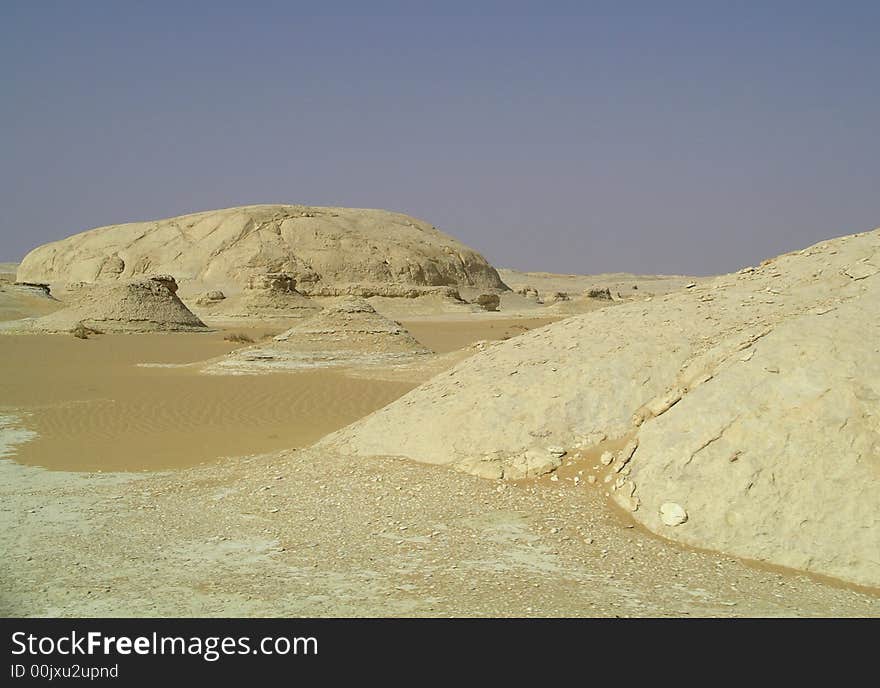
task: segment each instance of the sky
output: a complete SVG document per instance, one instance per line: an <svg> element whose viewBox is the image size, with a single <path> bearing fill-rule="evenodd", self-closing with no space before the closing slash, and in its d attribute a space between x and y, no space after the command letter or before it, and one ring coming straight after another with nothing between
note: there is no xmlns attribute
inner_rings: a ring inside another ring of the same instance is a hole
<svg viewBox="0 0 880 688"><path fill-rule="evenodd" d="M495 266L569 273L711 274L725 272L831 237L880 226L880 3L872 1L656 2L295 2L97 1L0 0L0 260L18 260L33 247L92 227L247 204L280 203L385 208L421 217L483 253Z"/></svg>

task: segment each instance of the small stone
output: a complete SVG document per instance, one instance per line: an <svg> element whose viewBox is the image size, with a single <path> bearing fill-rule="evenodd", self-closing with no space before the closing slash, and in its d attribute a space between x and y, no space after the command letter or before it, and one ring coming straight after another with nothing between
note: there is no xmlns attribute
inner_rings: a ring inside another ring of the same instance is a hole
<svg viewBox="0 0 880 688"><path fill-rule="evenodd" d="M672 527L680 525L688 521L688 515L683 506L673 502L664 502L660 508L660 517L663 524Z"/></svg>
<svg viewBox="0 0 880 688"><path fill-rule="evenodd" d="M604 451L600 458L600 463L606 466L611 464L614 459L614 454L609 451Z"/></svg>
<svg viewBox="0 0 880 688"><path fill-rule="evenodd" d="M560 457L565 456L567 452L563 447L557 446L551 446L547 448L548 453L555 456Z"/></svg>

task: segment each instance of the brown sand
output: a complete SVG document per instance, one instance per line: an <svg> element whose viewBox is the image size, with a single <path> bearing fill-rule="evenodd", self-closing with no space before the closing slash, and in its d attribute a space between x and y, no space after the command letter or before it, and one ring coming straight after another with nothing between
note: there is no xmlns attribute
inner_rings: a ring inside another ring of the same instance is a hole
<svg viewBox="0 0 880 688"><path fill-rule="evenodd" d="M338 372L309 370L268 375L203 375L188 365L218 356L245 345L225 340L231 333L240 333L256 341L279 332L277 326L266 325L207 333L181 334L108 334L81 340L65 335L9 335L0 337L0 414L19 417L19 426L37 434L33 439L18 446L13 457L18 462L58 470L99 471L137 471L181 468L232 456L248 455L307 446L321 437L381 408L416 386L421 379L370 379ZM413 322L419 341L440 353L455 350L478 340L507 338L552 321L545 318L462 321L445 320Z"/></svg>
<svg viewBox="0 0 880 688"><path fill-rule="evenodd" d="M481 340L501 340L508 339L556 321L559 317L523 318L500 318L494 319L482 319L457 320L449 319L427 320L400 320L400 322L421 344L438 353L446 353L460 349Z"/></svg>
<svg viewBox="0 0 880 688"><path fill-rule="evenodd" d="M65 336L0 336L0 360L4 361L0 382L0 412L22 416L22 426L37 433L37 437L19 446L14 458L20 462L54 469L120 471L162 469L193 465L227 456L236 456L304 446L386 404L409 390L415 383L357 380L326 371L267 376L203 376L191 367L141 367L139 363L178 364L201 360L241 346L223 340L223 333L187 335L104 335L84 341Z"/></svg>

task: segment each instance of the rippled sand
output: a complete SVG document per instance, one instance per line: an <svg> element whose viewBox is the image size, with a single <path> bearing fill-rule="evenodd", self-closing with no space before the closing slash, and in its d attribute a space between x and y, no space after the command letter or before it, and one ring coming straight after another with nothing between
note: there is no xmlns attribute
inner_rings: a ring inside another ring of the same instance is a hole
<svg viewBox="0 0 880 688"><path fill-rule="evenodd" d="M203 376L193 367L143 367L142 363L183 364L216 356L237 346L223 340L223 333L204 334L105 335L84 341L67 336L0 336L0 412L18 417L18 427L37 433L32 440L18 445L13 458L18 462L65 470L147 470L190 466L223 457L261 453L306 445L384 405L408 391L415 383L352 379L335 372L313 371L279 375Z"/></svg>
<svg viewBox="0 0 880 688"><path fill-rule="evenodd" d="M226 457L248 455L308 446L324 435L349 424L400 397L419 383L418 376L403 380L370 379L324 369L261 375L201 375L197 366L188 366L226 353L244 345L224 340L230 331L206 333L107 334L82 340L66 335L8 335L0 337L0 414L8 418L3 432L32 437L16 444L10 458L22 463L60 470L140 471L187 467ZM506 320L422 322L411 324L421 342L439 352L448 352L481 339L503 339L547 323L547 319ZM280 330L259 326L235 330L257 341Z"/></svg>

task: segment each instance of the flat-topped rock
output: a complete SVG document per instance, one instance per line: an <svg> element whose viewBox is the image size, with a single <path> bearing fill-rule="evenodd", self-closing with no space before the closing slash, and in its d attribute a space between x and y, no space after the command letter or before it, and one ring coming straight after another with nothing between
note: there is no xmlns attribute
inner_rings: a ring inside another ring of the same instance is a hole
<svg viewBox="0 0 880 688"><path fill-rule="evenodd" d="M392 296L421 295L427 287L472 287L503 290L507 287L483 256L426 222L401 214L382 210L280 205L257 205L196 213L162 220L100 227L33 249L18 266L18 280L45 282L111 281L160 272L171 274L190 291L241 289L271 273L288 275L299 294L329 296L344 294Z"/></svg>

